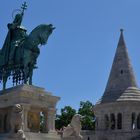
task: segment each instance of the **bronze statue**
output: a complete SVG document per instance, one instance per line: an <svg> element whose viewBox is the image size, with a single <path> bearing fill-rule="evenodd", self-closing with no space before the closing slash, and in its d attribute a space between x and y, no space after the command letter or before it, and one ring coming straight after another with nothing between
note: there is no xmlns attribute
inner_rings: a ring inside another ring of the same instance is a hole
<svg viewBox="0 0 140 140"><path fill-rule="evenodd" d="M27 84L32 84L32 79L33 71L36 67L36 62L38 57L40 53L38 46L41 44L41 45L45 45L46 44L49 37L53 30L55 29L52 24L46 25L47 24L42 24L36 27L29 35L26 33L26 29L22 26L21 25L24 13L24 11L27 7L26 3L25 2L22 6L22 11L16 15L12 23L7 24L9 30L3 46L1 50L0 51L0 81L3 81L3 89L7 88L6 87L7 78L11 76L13 80L13 84L20 84L21 82Z"/></svg>

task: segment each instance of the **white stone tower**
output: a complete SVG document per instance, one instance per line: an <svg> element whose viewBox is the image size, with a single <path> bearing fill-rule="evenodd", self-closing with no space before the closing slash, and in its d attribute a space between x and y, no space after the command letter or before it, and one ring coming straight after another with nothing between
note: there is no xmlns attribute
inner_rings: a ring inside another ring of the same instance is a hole
<svg viewBox="0 0 140 140"><path fill-rule="evenodd" d="M123 31L121 28L121 33L116 52L111 70L110 74L105 91L103 95L99 101L96 104L94 109L96 118L96 132L97 140L130 140L135 138L139 136L140 134L140 91L137 85L132 67L128 54L128 53L124 39L123 35Z"/></svg>

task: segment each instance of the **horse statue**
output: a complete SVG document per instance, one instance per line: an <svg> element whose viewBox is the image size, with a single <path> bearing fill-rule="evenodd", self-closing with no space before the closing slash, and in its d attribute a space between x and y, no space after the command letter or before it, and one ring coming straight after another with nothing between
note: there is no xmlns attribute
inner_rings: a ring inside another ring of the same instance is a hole
<svg viewBox="0 0 140 140"><path fill-rule="evenodd" d="M42 24L33 29L32 31L29 35L25 36L27 37L21 41L17 46L15 44L15 47L13 55L14 55L13 60L14 63L10 64L6 62L4 64L4 54L5 56L3 49L4 51L3 47L0 51L0 81L3 81L3 89L7 88L6 87L7 78L12 76L13 80L13 83L19 84L21 81L26 84L27 83L32 84L32 81L33 69L37 68L36 67L36 62L39 55L40 54L39 45L44 45L46 44L48 39L52 32L55 28L52 24L46 25L47 24Z"/></svg>

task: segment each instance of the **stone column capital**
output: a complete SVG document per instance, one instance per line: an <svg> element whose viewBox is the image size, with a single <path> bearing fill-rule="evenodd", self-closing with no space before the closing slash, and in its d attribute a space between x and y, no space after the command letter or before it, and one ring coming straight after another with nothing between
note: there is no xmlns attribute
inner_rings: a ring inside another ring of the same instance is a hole
<svg viewBox="0 0 140 140"><path fill-rule="evenodd" d="M48 114L48 115L52 115L56 114L56 109L54 108L48 108L48 112L47 110Z"/></svg>
<svg viewBox="0 0 140 140"><path fill-rule="evenodd" d="M29 112L30 108L30 104L21 104L24 110L28 110Z"/></svg>

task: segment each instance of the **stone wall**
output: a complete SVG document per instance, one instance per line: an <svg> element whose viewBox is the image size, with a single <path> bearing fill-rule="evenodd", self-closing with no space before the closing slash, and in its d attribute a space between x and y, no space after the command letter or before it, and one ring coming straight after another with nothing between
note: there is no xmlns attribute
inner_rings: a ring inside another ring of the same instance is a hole
<svg viewBox="0 0 140 140"><path fill-rule="evenodd" d="M94 109L95 114L96 118L96 140L131 140L131 139L140 135L140 102L138 101L125 101L123 102L117 102L100 104L96 105ZM120 118L119 116L120 114Z"/></svg>
<svg viewBox="0 0 140 140"><path fill-rule="evenodd" d="M96 140L96 138L95 131L86 130L82 130L81 133L82 137L83 135L83 140Z"/></svg>

